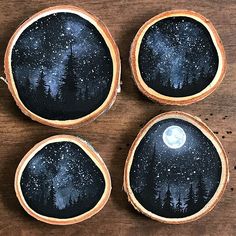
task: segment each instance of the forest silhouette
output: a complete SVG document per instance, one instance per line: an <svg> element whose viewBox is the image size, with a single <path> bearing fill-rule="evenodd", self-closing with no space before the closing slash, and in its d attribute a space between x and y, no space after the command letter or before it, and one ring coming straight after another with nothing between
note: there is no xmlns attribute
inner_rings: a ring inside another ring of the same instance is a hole
<svg viewBox="0 0 236 236"><path fill-rule="evenodd" d="M202 71L198 77L200 79L194 78L192 82L188 79L188 75L187 74L183 76L183 82L178 84L179 85L175 87L171 81L171 78L165 77L167 78L163 78L163 76L159 75L156 76L156 78L145 82L149 85L148 86L152 88L156 91L167 96L173 96L177 97L188 96L201 92L204 88L206 88L213 79L214 77L210 78L208 77L210 76L206 75L203 67ZM162 83L164 79L165 83Z"/></svg>
<svg viewBox="0 0 236 236"><path fill-rule="evenodd" d="M48 119L57 119L62 120L79 118L92 112L102 104L106 98L109 92L109 80L105 81L102 77L105 77L106 71L99 72L100 74L95 73L93 63L84 64L83 60L78 60L78 59L73 52L72 44L66 61L62 78L59 79L59 87L56 96L52 94L51 88L46 82L47 76L42 68L38 76L37 82L35 87L31 84L29 76L27 77L25 83L21 84L21 88L18 89L21 98L28 109L41 116ZM99 60L95 54L93 61ZM94 75L87 76L91 71L93 71Z"/></svg>
<svg viewBox="0 0 236 236"><path fill-rule="evenodd" d="M183 217L191 215L197 212L204 207L209 200L210 200L214 193L212 192L208 192L205 182L202 177L203 176L199 174L197 183L194 189L193 184L190 184L186 196L181 196L180 190L178 197L175 201L172 193L170 185L167 186L167 189L164 194L159 189L159 185L157 189L155 181L151 177L148 184L142 192L142 199L145 199L144 206L149 210L155 213L164 217L174 218L177 217ZM156 188L157 190L157 194L154 194Z"/></svg>
<svg viewBox="0 0 236 236"><path fill-rule="evenodd" d="M25 168L22 174L21 181L21 188L25 200L31 209L42 215L54 217L65 218L77 216L93 208L101 198L104 192L105 186L105 180L101 171L83 150L74 143L62 142L56 142L48 145L37 153L30 161Z"/></svg>
<svg viewBox="0 0 236 236"><path fill-rule="evenodd" d="M40 194L37 198L27 198L27 204L35 211L40 214L55 217L55 216L59 218L68 218L73 217L86 212L93 208L97 203L99 199L98 196L89 194L89 198L84 196L84 197L79 196L75 199L71 197L67 203L63 208L59 208L56 203L56 192L54 188L52 183L45 183Z"/></svg>

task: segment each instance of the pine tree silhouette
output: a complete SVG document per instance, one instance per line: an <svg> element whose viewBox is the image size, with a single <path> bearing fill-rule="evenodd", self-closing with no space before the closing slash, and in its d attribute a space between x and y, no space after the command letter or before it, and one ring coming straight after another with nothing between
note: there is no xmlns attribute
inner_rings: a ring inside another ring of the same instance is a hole
<svg viewBox="0 0 236 236"><path fill-rule="evenodd" d="M194 213L195 209L195 193L194 193L192 184L191 183L189 190L188 195L187 193L186 204L186 214L189 215L193 213Z"/></svg>
<svg viewBox="0 0 236 236"><path fill-rule="evenodd" d="M159 215L162 209L162 201L160 192L160 190L157 198L156 201L156 206L157 210L159 213Z"/></svg>
<svg viewBox="0 0 236 236"><path fill-rule="evenodd" d="M24 84L23 89L25 97L26 97L30 98L27 96L31 95L32 91L32 88L31 83L29 79L29 77L27 77Z"/></svg>
<svg viewBox="0 0 236 236"><path fill-rule="evenodd" d="M54 99L55 101L59 103L61 100L61 96L60 91L58 91Z"/></svg>
<svg viewBox="0 0 236 236"><path fill-rule="evenodd" d="M52 209L54 209L56 207L55 204L55 191L53 185L52 183L49 189L49 194L47 200L47 206Z"/></svg>
<svg viewBox="0 0 236 236"><path fill-rule="evenodd" d="M45 110L46 112L47 110L47 114L51 114L56 104L55 101L54 96L53 98L50 86L46 86L48 87L47 95L45 100L45 104L47 104L47 106Z"/></svg>
<svg viewBox="0 0 236 236"><path fill-rule="evenodd" d="M165 196L165 197L163 201L163 211L166 216L172 216L173 212L173 200L169 185L168 186L167 190Z"/></svg>
<svg viewBox="0 0 236 236"><path fill-rule="evenodd" d="M39 203L36 205L40 205L38 206L40 209L40 206L45 207L45 206L47 203L45 196L45 192L49 190L48 189L46 182L42 182L41 185L42 185L42 189L38 198L36 199L35 200ZM45 177L46 179L46 176Z"/></svg>
<svg viewBox="0 0 236 236"><path fill-rule="evenodd" d="M203 207L205 205L207 197L208 197L207 194L206 186L204 181L201 174L200 176L199 174L198 181L196 195L196 205L199 207Z"/></svg>
<svg viewBox="0 0 236 236"><path fill-rule="evenodd" d="M27 77L24 82L23 82L21 86L22 86L22 87L19 92L20 92L20 95L25 102L25 105L29 108L31 108L31 103L32 105L35 101L35 96L31 96L33 95L33 91L31 83L29 79L29 77Z"/></svg>
<svg viewBox="0 0 236 236"><path fill-rule="evenodd" d="M176 202L176 212L178 216L182 215L183 211L183 205L181 201L181 197L179 193L177 204Z"/></svg>
<svg viewBox="0 0 236 236"><path fill-rule="evenodd" d="M44 79L45 77L45 73L44 75L43 67L42 69L39 76L37 83L36 92L36 96L38 100L43 99L45 99L47 96L47 85Z"/></svg>
<svg viewBox="0 0 236 236"><path fill-rule="evenodd" d="M207 199L205 200L211 199L215 193L217 191L215 190L217 189L213 188L209 190L207 194Z"/></svg>
<svg viewBox="0 0 236 236"><path fill-rule="evenodd" d="M153 208L153 203L157 202L156 201L155 197L156 181L156 176L154 168L155 164L156 156L156 145L154 142L154 147L153 154L150 161L149 170L149 176L146 188L145 189L145 197L147 200L148 208Z"/></svg>
<svg viewBox="0 0 236 236"><path fill-rule="evenodd" d="M50 86L48 86L47 97L47 99L51 100L52 98L51 90Z"/></svg>
<svg viewBox="0 0 236 236"><path fill-rule="evenodd" d="M183 81L182 88L185 89L187 88L185 87L187 87L189 83L187 75L183 77Z"/></svg>
<svg viewBox="0 0 236 236"><path fill-rule="evenodd" d="M171 79L169 77L166 85L167 88L172 88Z"/></svg>
<svg viewBox="0 0 236 236"><path fill-rule="evenodd" d="M38 199L36 200L40 203L39 204L43 206L44 204L45 206L45 200L44 191L42 191Z"/></svg>
<svg viewBox="0 0 236 236"><path fill-rule="evenodd" d="M65 73L62 79L62 82L60 87L60 91L62 102L65 104L71 104L71 100L77 100L77 70L78 64L77 59L73 53L73 49L71 44L70 46L70 54L68 55L68 59L66 64L65 67Z"/></svg>
<svg viewBox="0 0 236 236"><path fill-rule="evenodd" d="M69 207L73 207L73 204L77 202L73 199L72 198L71 196L70 196L68 204Z"/></svg>

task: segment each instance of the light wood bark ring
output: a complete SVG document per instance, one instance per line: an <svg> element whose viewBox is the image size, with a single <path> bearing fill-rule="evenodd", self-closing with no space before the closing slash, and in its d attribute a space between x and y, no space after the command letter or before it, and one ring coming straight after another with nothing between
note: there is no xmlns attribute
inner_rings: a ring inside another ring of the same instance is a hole
<svg viewBox="0 0 236 236"><path fill-rule="evenodd" d="M198 13L187 10L172 10L160 14L147 21L138 31L132 43L130 54L130 62L134 80L141 92L150 99L164 104L175 105L187 105L202 100L213 92L219 85L222 81L226 72L226 57L224 48L220 38L213 24L206 18Z"/></svg>
<svg viewBox="0 0 236 236"><path fill-rule="evenodd" d="M131 147L126 161L124 173L124 189L128 196L128 199L137 211L152 219L165 223L178 224L194 221L200 218L212 210L222 196L227 184L229 177L229 170L227 156L225 151L219 140L211 130L198 118L182 112L174 111L161 114L155 117L145 125L138 134Z"/></svg>
<svg viewBox="0 0 236 236"><path fill-rule="evenodd" d="M6 49L4 66L9 89L13 96L17 105L25 115L29 116L30 118L43 124L60 128L73 128L92 121L111 107L115 100L120 84L120 72L121 68L119 50L110 33L102 21L90 13L81 8L67 5L48 8L37 13L22 23L11 38Z"/></svg>
<svg viewBox="0 0 236 236"><path fill-rule="evenodd" d="M38 220L51 224L60 225L67 225L81 222L91 217L99 212L106 204L109 198L111 190L111 181L108 169L99 154L85 141L77 137L68 135L57 135L46 139L35 145L24 157L21 161L16 171L15 178L15 190L17 198L24 209L27 213Z"/></svg>

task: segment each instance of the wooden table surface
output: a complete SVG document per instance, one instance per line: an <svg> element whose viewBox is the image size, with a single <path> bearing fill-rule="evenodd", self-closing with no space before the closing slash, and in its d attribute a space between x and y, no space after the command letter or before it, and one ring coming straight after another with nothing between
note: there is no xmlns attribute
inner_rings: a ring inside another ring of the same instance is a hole
<svg viewBox="0 0 236 236"><path fill-rule="evenodd" d="M187 1L128 0L114 1L110 0L90 1L72 1L0 0L0 56L1 66L0 75L3 75L3 61L5 49L9 39L19 24L26 18L47 7L59 4L72 4L83 7L103 20L110 30L119 47L122 60L122 91L111 110L89 125L70 131L51 128L32 121L21 113L15 104L4 82L0 82L0 133L1 137L0 148L0 235L130 235L236 235L236 112L236 0ZM212 212L198 221L183 225L166 225L151 220L136 212L128 202L126 195L122 190L123 170L128 151L131 144L140 128L154 116L163 112L177 109L198 116L210 126L218 135L228 153L230 166L230 181L222 199ZM228 69L225 79L217 91L203 101L184 107L164 106L151 102L140 93L133 82L128 62L130 44L139 27L147 20L153 16L164 11L178 8L193 10L203 14L213 22L221 37L226 50L228 62ZM52 135L64 133L82 136L90 142L102 156L110 171L113 185L112 193L109 201L102 211L90 219L82 223L69 226L54 226L39 222L27 215L19 204L15 196L13 185L16 167L26 152L36 143Z"/></svg>

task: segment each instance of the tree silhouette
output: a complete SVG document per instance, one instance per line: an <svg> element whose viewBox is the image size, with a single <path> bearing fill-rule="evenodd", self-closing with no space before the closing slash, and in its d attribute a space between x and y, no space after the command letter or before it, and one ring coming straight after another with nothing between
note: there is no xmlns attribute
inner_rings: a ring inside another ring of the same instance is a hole
<svg viewBox="0 0 236 236"><path fill-rule="evenodd" d="M211 78L206 72L204 67L200 70L196 70L194 66L187 66L187 67L182 70L181 69L181 73L178 77L182 77L178 79L176 74L172 77L167 78L166 74L169 74L167 68L162 72L158 72L156 76L153 77L153 79L145 79L145 82L152 88L158 92L168 96L175 96L180 97L185 96L192 95L201 91L211 82ZM191 61L191 58L186 57L187 60ZM173 78L175 81L175 83L173 83Z"/></svg>
<svg viewBox="0 0 236 236"><path fill-rule="evenodd" d="M62 79L61 85L60 87L61 99L64 104L71 104L71 100L77 100L77 72L78 64L77 59L73 53L73 49L71 44L70 52L67 62L65 66L65 73Z"/></svg>
<svg viewBox="0 0 236 236"><path fill-rule="evenodd" d="M47 94L45 98L45 99L44 103L46 104L45 111L47 111L48 114L51 114L55 105L56 105L55 102L55 100L53 96L52 97L52 92L50 86L46 86L48 87Z"/></svg>
<svg viewBox="0 0 236 236"><path fill-rule="evenodd" d="M206 186L204 181L201 174L200 176L199 174L198 181L196 195L196 203L198 206L199 207L203 207L205 205L208 193L206 189Z"/></svg>
<svg viewBox="0 0 236 236"><path fill-rule="evenodd" d="M183 205L181 201L181 197L179 193L179 195L178 200L176 204L176 212L178 216L182 215L183 211Z"/></svg>
<svg viewBox="0 0 236 236"><path fill-rule="evenodd" d="M72 199L70 195L69 203L68 204L69 206L73 205L74 201Z"/></svg>
<svg viewBox="0 0 236 236"><path fill-rule="evenodd" d="M54 99L54 102L55 100L58 104L61 100L61 95L59 90Z"/></svg>
<svg viewBox="0 0 236 236"><path fill-rule="evenodd" d="M40 73L39 77L37 81L36 92L36 96L38 100L45 99L47 96L47 85L44 79L45 77L45 73L44 75L43 67Z"/></svg>
<svg viewBox="0 0 236 236"><path fill-rule="evenodd" d="M183 88L184 89L189 85L189 81L187 75L183 77L182 89Z"/></svg>
<svg viewBox="0 0 236 236"><path fill-rule="evenodd" d="M214 188L210 189L209 190L207 196L207 200L211 199L214 195L216 191L216 189Z"/></svg>
<svg viewBox="0 0 236 236"><path fill-rule="evenodd" d="M52 98L51 90L50 86L48 86L47 97L47 98L49 101L53 99Z"/></svg>
<svg viewBox="0 0 236 236"><path fill-rule="evenodd" d="M154 143L153 155L151 156L149 168L149 177L147 183L147 185L145 189L145 197L147 200L148 207L152 207L152 203L156 201L155 194L155 192L158 188L156 184L157 184L156 179L156 174L154 169L156 157L156 144Z"/></svg>
<svg viewBox="0 0 236 236"><path fill-rule="evenodd" d="M42 61L43 65L48 66L47 71L45 67L35 68L34 72L24 75L17 85L20 88L17 88L20 97L25 106L31 111L36 114L47 119L58 120L76 119L89 114L101 106L109 94L112 75L111 65L109 61L101 65L101 68L95 66L99 63L100 57L100 53L89 59L79 55L77 57L77 51L74 50L71 44L66 58L61 60L61 68L54 69L56 71L49 70L50 65L46 61ZM50 87L49 89L49 80L54 80ZM48 42L43 42L44 47L48 46ZM32 79L37 79L35 84ZM35 72L37 78L33 78ZM50 47L48 51L52 50Z"/></svg>
<svg viewBox="0 0 236 236"><path fill-rule="evenodd" d="M55 204L55 191L52 183L49 188L48 198L47 199L47 203L48 207L52 209L56 207Z"/></svg>
<svg viewBox="0 0 236 236"><path fill-rule="evenodd" d="M165 86L168 88L171 88L172 87L171 83L171 79L169 78L168 78Z"/></svg>
<svg viewBox="0 0 236 236"><path fill-rule="evenodd" d="M173 213L173 200L172 196L169 186L169 184L166 192L165 195L163 202L163 210L164 214L168 215L166 216L171 216Z"/></svg>
<svg viewBox="0 0 236 236"><path fill-rule="evenodd" d="M31 83L29 77L27 77L22 83L25 85L21 87L23 88L19 91L21 97L22 97L25 102L25 105L29 108L31 108L31 104L33 104L36 100L35 101L35 96L31 96L33 95L33 91ZM29 99L30 98L32 99Z"/></svg>
<svg viewBox="0 0 236 236"><path fill-rule="evenodd" d="M162 201L160 192L160 190L157 198L156 201L156 207L158 212L160 213L162 209Z"/></svg>
<svg viewBox="0 0 236 236"><path fill-rule="evenodd" d="M188 215L193 213L195 210L195 195L194 193L192 184L191 183L189 190L188 195L187 193L186 204L186 212Z"/></svg>
<svg viewBox="0 0 236 236"><path fill-rule="evenodd" d="M36 200L38 201L40 205L45 205L45 199L44 192L41 192L39 198Z"/></svg>
<svg viewBox="0 0 236 236"><path fill-rule="evenodd" d="M31 83L29 78L28 76L25 80L25 82L23 88L23 94L24 96L29 98L29 96L30 96L32 92L32 88Z"/></svg>

